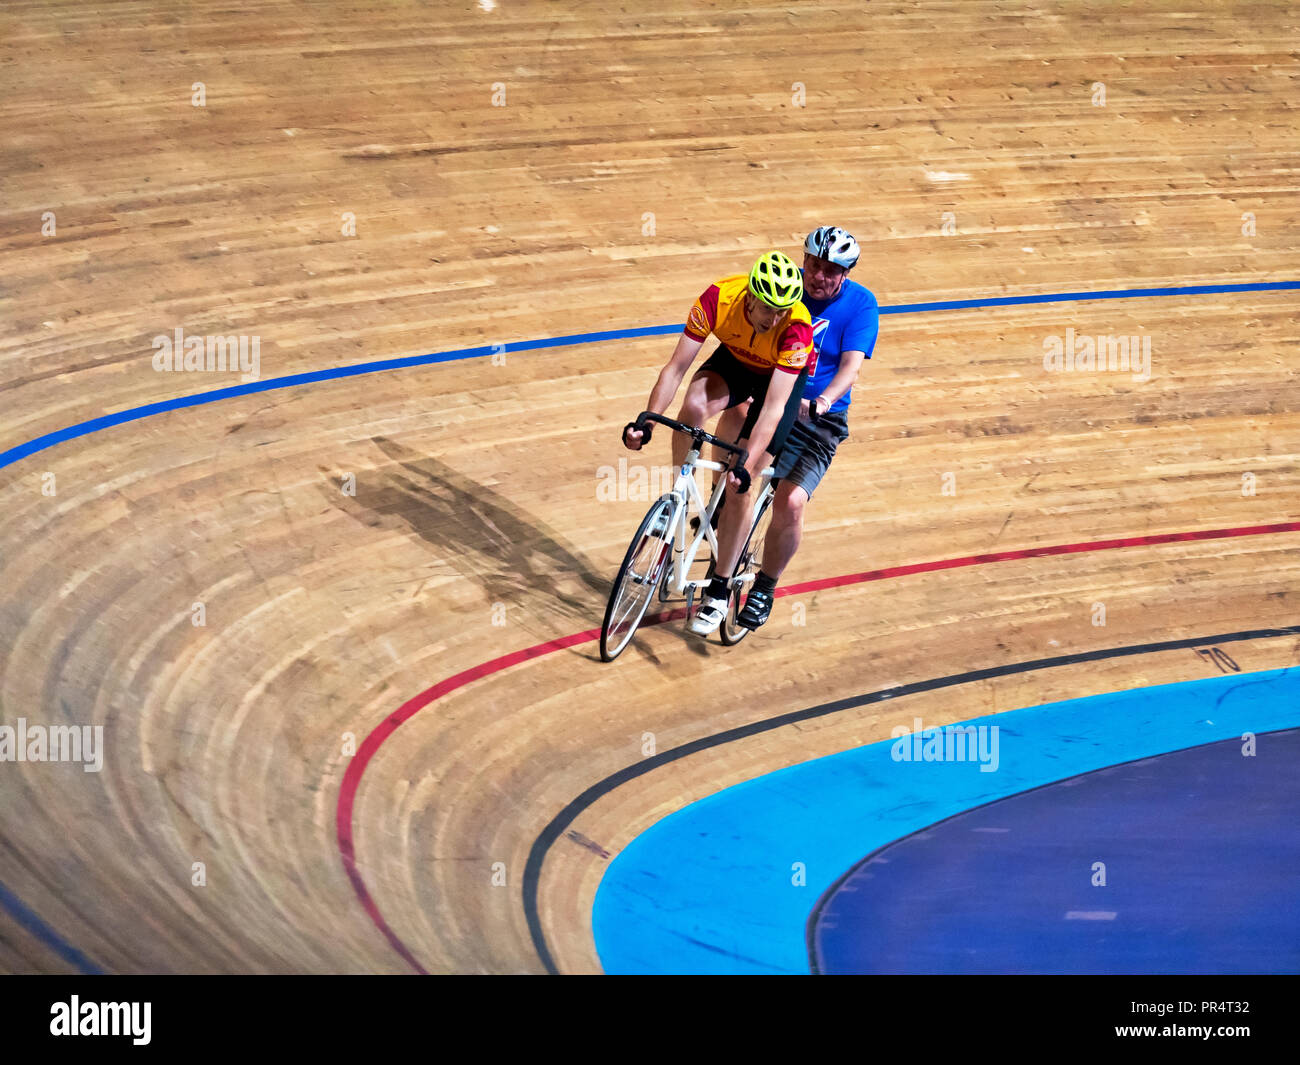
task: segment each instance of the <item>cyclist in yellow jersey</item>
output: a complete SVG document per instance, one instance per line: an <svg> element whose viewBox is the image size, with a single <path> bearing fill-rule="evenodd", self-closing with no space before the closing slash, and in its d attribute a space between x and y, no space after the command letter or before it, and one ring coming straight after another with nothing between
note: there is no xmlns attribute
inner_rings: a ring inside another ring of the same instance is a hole
<svg viewBox="0 0 1300 1065"><path fill-rule="evenodd" d="M719 346L692 378L676 420L696 426L753 398L736 442L750 453L741 478L731 473L726 490L728 505L722 508L713 579L690 626L694 633L707 636L717 628L725 615L729 582L750 526L751 508L738 498L780 450L797 417L804 383L814 363L811 318L802 303L803 281L795 263L777 250L762 255L748 274L722 278L697 298L673 353L658 378L645 409L662 415L710 333L720 341ZM624 445L638 451L650 435L629 427L624 429ZM684 461L689 442L682 434L673 434L673 460L678 467Z"/></svg>

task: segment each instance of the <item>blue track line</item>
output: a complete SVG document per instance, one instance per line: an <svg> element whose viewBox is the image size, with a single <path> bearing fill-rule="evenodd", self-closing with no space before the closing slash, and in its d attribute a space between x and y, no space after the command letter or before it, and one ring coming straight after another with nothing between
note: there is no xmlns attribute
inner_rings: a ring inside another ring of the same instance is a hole
<svg viewBox="0 0 1300 1065"><path fill-rule="evenodd" d="M583 333L489 346L481 346L364 363L253 382L166 400L106 415L37 437L0 453L0 470L30 455L81 436L162 413L256 393L389 370L482 357L509 351L515 352L677 333L682 327L678 324ZM1273 282L1114 290L1001 297L892 306L880 308L881 315L922 313L946 310L1062 302L1300 289L1300 281Z"/></svg>
<svg viewBox="0 0 1300 1065"><path fill-rule="evenodd" d="M62 939L56 932L47 925L15 895L0 882L0 906L10 913L23 928L82 973L89 975L101 975L102 971L82 953Z"/></svg>
<svg viewBox="0 0 1300 1065"><path fill-rule="evenodd" d="M1300 281L1272 282L1133 289L1109 290L1087 293L1068 293L986 298L969 300L947 301L902 305L880 308L881 315L928 312L944 310L1091 300L1160 297L1260 291L1300 290Z"/></svg>

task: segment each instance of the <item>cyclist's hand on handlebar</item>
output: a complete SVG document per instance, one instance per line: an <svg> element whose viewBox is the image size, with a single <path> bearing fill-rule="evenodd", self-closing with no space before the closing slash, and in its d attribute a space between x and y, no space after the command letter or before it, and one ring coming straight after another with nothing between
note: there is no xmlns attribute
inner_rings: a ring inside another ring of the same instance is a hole
<svg viewBox="0 0 1300 1065"><path fill-rule="evenodd" d="M745 494L751 485L753 477L747 465L734 467L728 474L729 485L739 494Z"/></svg>
<svg viewBox="0 0 1300 1065"><path fill-rule="evenodd" d="M644 430L635 429L635 422L629 422L624 429L622 438L625 447L631 450L640 450L644 444L649 443L652 433L652 427L649 423L645 424Z"/></svg>

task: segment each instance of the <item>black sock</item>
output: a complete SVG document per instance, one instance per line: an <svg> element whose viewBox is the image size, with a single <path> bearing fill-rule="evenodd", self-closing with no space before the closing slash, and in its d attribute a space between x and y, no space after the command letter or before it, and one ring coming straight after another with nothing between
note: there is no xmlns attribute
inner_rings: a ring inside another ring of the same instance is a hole
<svg viewBox="0 0 1300 1065"><path fill-rule="evenodd" d="M707 598L725 599L729 597L728 577L720 577L715 575L708 586L705 593Z"/></svg>
<svg viewBox="0 0 1300 1065"><path fill-rule="evenodd" d="M761 570L756 576L753 585L753 590L769 593L773 593L776 586L776 579L767 575L764 571Z"/></svg>

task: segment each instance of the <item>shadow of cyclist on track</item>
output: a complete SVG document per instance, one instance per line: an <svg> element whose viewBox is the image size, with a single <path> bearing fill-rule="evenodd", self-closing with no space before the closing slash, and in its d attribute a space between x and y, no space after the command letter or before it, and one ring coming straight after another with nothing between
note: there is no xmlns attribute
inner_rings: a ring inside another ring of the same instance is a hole
<svg viewBox="0 0 1300 1065"><path fill-rule="evenodd" d="M439 549L440 558L453 570L482 587L490 602L503 602L524 608L539 618L551 609L588 627L597 619L609 586L608 577L597 573L583 553L565 541L558 532L496 491L475 482L439 460L380 436L371 440L392 462L357 480L356 508L405 524L424 541Z"/></svg>

